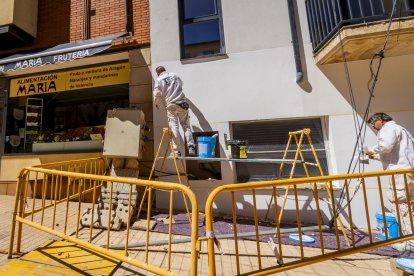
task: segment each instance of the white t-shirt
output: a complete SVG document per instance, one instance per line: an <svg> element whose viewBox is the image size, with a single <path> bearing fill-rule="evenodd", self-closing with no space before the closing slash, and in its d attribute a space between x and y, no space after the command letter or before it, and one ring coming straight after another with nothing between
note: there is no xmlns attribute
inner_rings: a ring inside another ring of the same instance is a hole
<svg viewBox="0 0 414 276"><path fill-rule="evenodd" d="M414 140L412 135L404 128L400 126L393 121L389 121L382 126L377 135L377 144L368 150L378 155L379 159L382 163L384 170L406 169L410 169L414 168Z"/></svg>
<svg viewBox="0 0 414 276"><path fill-rule="evenodd" d="M186 100L185 94L183 92L182 85L183 85L182 81L175 73L171 73L164 71L159 76L156 80L155 85L153 92L154 100L157 105L159 105L162 99L165 103L166 108L172 104L177 104L185 102Z"/></svg>

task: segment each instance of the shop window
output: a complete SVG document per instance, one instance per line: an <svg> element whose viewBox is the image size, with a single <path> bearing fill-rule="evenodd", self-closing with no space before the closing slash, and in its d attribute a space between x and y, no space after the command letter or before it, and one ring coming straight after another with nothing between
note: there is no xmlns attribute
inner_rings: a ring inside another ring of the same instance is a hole
<svg viewBox="0 0 414 276"><path fill-rule="evenodd" d="M182 58L191 58L200 57L224 53L224 46L223 31L221 19L221 13L220 0L179 0L180 6L181 38L181 54Z"/></svg>
<svg viewBox="0 0 414 276"><path fill-rule="evenodd" d="M321 120L320 118L310 118L308 119L282 120L272 121L248 122L232 123L233 139L248 141L247 152L247 157L251 159L283 159L283 155L289 138L288 133L291 131L301 130L305 128L310 128L312 142L323 170L324 174L328 174L327 156ZM279 168L280 164L268 163L236 163L237 182L249 182L256 181L273 180L277 178ZM316 162L306 139L302 146L302 150L305 160L311 162ZM296 164L294 177L306 177L303 166ZM294 140L292 141L286 159L294 159L296 148ZM318 168L314 166L307 166L310 175L315 176L320 175ZM286 165L282 172L281 178L289 178L291 165Z"/></svg>
<svg viewBox="0 0 414 276"><path fill-rule="evenodd" d="M215 162L199 159L201 160L187 160L186 165L188 174L191 180L221 180L222 176L221 175L221 165L219 161L213 161ZM194 140L197 144L198 137L207 136L212 136L219 133L218 132L211 131L207 132L193 132L193 136ZM219 144L218 139L216 139L215 150L215 157L220 157L220 148ZM186 150L186 156L188 156L188 152ZM198 146L197 149L197 155L198 153Z"/></svg>
<svg viewBox="0 0 414 276"><path fill-rule="evenodd" d="M102 145L101 141L104 136L104 127L108 110L115 108L127 108L129 104L129 84L116 85L50 93L38 95L9 97L7 111L5 142L5 154L24 153L80 152L102 151Z"/></svg>

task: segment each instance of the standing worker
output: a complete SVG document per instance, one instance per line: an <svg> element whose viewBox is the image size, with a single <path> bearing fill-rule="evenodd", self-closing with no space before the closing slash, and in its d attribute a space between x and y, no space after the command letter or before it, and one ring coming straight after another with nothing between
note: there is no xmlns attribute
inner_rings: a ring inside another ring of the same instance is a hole
<svg viewBox="0 0 414 276"><path fill-rule="evenodd" d="M366 154L372 159L381 160L384 170L414 169L414 138L406 129L399 125L388 115L384 113L376 113L370 117L367 121L377 132L377 144L367 149ZM391 204L391 211L397 218L396 209L396 202L398 202L400 216L402 225L403 234L412 234L408 208L411 208L414 215L414 179L412 174L406 174L410 202L412 206L408 206L407 197L405 189L405 185L404 174L395 175L395 183L397 199L395 199L391 179L388 188L387 197ZM414 251L414 242L410 241L395 245L400 250L405 250Z"/></svg>
<svg viewBox="0 0 414 276"><path fill-rule="evenodd" d="M187 142L189 156L195 156L195 146L194 141L190 127L189 116L189 105L186 100L185 94L183 93L182 86L183 84L181 79L176 74L168 72L166 70L163 66L159 66L155 69L158 76L155 82L155 87L153 91L155 105L157 109L159 109L161 102L164 102L167 112L168 123L174 137L172 143L174 151L176 156L181 156L179 149L180 145L179 134L179 123L182 126Z"/></svg>

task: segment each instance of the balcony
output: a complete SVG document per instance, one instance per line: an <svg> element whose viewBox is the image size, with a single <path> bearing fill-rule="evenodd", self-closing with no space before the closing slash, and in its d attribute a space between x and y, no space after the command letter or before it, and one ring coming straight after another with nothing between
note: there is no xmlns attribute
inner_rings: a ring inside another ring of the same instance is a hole
<svg viewBox="0 0 414 276"><path fill-rule="evenodd" d="M343 46L347 61L352 61L369 59L382 48L388 28L388 21L390 17L393 5L393 0L306 0L306 6L310 35L313 47L315 61L318 65L343 62L343 52L340 46ZM403 0L397 1L396 10L394 17L394 22L391 27L391 37L387 45L387 49L386 56L396 56L414 54L414 0Z"/></svg>
<svg viewBox="0 0 414 276"><path fill-rule="evenodd" d="M37 30L37 20L38 0L26 0L22 1L14 0L0 0L0 50L16 48L29 45L36 36Z"/></svg>

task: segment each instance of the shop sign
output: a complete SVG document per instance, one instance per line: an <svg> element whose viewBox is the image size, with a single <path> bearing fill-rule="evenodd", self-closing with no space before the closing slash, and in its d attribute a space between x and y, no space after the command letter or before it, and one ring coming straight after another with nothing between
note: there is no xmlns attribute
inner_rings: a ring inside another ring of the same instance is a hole
<svg viewBox="0 0 414 276"><path fill-rule="evenodd" d="M60 54L46 56L34 58L24 59L4 64L0 64L0 72L6 72L29 68L51 64L61 63L91 56L104 50L109 47L106 45L104 46L87 49L83 49Z"/></svg>
<svg viewBox="0 0 414 276"><path fill-rule="evenodd" d="M129 63L110 64L109 65L62 72L45 74L16 79L12 79L10 83L10 97L29 96L82 89L129 83Z"/></svg>

